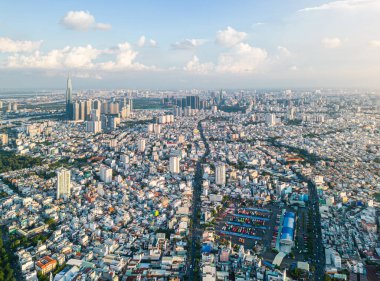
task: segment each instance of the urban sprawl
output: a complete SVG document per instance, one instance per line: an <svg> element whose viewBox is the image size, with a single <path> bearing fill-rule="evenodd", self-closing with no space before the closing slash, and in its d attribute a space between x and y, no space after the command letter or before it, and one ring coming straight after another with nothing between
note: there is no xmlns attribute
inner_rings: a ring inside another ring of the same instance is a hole
<svg viewBox="0 0 380 281"><path fill-rule="evenodd" d="M67 78L67 91L1 95L0 148L0 187L1 265L0 280L124 280L272 280L379 280L380 248L379 234L380 170L380 97L369 91L331 90L195 90L181 91L103 90L73 91L71 78Z"/></svg>

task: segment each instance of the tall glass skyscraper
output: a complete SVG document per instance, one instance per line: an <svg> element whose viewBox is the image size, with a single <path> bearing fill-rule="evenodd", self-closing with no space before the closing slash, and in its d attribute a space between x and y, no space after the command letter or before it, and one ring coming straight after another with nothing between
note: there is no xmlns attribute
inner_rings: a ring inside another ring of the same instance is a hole
<svg viewBox="0 0 380 281"><path fill-rule="evenodd" d="M72 119L72 87L71 78L69 74L67 81L66 98L66 115L68 120Z"/></svg>

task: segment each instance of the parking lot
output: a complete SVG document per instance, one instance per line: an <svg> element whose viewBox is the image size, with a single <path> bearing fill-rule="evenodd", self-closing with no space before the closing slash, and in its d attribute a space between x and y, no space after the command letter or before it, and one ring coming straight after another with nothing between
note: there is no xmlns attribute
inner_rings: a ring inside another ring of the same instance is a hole
<svg viewBox="0 0 380 281"><path fill-rule="evenodd" d="M228 208L217 217L215 230L220 239L225 242L231 242L232 245L243 245L246 250L254 250L261 254L265 261L272 262L277 254L277 250L273 250L276 246L281 217L282 210L291 211L297 213L297 219L295 237L295 246L292 252L293 258L288 256L283 259L283 264L288 266L296 261L303 261L307 260L306 248L307 240L306 228L307 220L307 208L302 208L296 209L280 203L273 203L262 206L249 205L236 203L230 204Z"/></svg>

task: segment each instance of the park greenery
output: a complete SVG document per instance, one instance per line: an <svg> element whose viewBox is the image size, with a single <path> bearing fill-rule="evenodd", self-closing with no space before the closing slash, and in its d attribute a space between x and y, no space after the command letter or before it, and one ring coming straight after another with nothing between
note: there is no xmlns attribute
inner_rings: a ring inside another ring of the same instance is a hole
<svg viewBox="0 0 380 281"><path fill-rule="evenodd" d="M6 251L2 237L3 237L2 229L1 231L0 229L0 281L16 281L13 270L11 266L11 254Z"/></svg>
<svg viewBox="0 0 380 281"><path fill-rule="evenodd" d="M25 155L17 155L16 153L9 151L0 150L0 173L16 170L22 169L30 167L37 165L41 165L43 159L35 157L37 158L35 158Z"/></svg>

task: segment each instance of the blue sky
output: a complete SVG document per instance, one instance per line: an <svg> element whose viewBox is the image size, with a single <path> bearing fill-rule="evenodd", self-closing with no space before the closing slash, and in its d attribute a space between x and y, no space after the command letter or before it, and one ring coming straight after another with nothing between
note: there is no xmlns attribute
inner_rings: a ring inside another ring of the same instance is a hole
<svg viewBox="0 0 380 281"><path fill-rule="evenodd" d="M68 71L72 73L75 86L79 88L115 88L119 87L160 89L203 88L310 87L380 87L380 0L314 0L186 1L41 1L0 1L0 88L61 88Z"/></svg>

